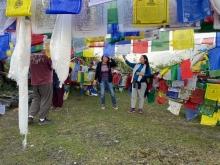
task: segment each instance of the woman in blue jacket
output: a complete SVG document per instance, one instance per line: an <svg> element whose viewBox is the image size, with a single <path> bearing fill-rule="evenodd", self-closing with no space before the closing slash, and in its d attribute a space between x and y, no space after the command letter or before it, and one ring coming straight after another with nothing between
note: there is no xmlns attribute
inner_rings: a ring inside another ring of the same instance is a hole
<svg viewBox="0 0 220 165"><path fill-rule="evenodd" d="M133 73L131 82L132 84L131 104L131 108L129 112L132 113L136 112L135 107L136 109L136 103L138 98L139 103L138 112L142 114L143 112L143 108L145 100L145 94L147 87L147 78L151 76L151 70L149 64L148 59L146 55L142 55L140 59L139 63L132 63L127 60L125 56L123 56L125 60L126 63L132 68L133 68Z"/></svg>

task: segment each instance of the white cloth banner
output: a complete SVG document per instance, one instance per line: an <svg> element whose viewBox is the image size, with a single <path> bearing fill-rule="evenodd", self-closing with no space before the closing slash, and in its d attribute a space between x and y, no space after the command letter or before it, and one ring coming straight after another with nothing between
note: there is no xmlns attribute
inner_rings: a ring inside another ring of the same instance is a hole
<svg viewBox="0 0 220 165"><path fill-rule="evenodd" d="M178 116L181 109L182 105L181 103L175 102L171 100L169 100L169 104L168 111L169 111L173 114L177 116Z"/></svg>
<svg viewBox="0 0 220 165"><path fill-rule="evenodd" d="M89 7L101 4L113 1L114 0L89 0Z"/></svg>
<svg viewBox="0 0 220 165"><path fill-rule="evenodd" d="M55 25L51 39L50 44L50 48L52 63L53 69L55 70L60 81L60 85L64 83L64 82L68 76L69 72L69 68L71 57L71 52L72 32L72 15L57 15L57 17Z"/></svg>
<svg viewBox="0 0 220 165"><path fill-rule="evenodd" d="M19 87L19 125L20 133L25 136L25 138L23 142L23 146L26 147L27 142L28 124L28 75L30 63L31 45L31 24L29 20L25 20L25 18L23 17L18 17L17 20L17 27L16 31L17 35L16 44L14 51L11 58L9 74L9 78L16 80L17 83Z"/></svg>
<svg viewBox="0 0 220 165"><path fill-rule="evenodd" d="M32 32L35 34L52 33L55 23L56 19L56 15L45 14L45 9L47 8L49 1L50 0L32 0L32 14L31 18L32 24Z"/></svg>
<svg viewBox="0 0 220 165"><path fill-rule="evenodd" d="M88 4L88 0L83 0L83 5L80 14L74 15L73 16L73 22L72 24L74 37L78 38L89 37L105 36L107 33L107 10L105 5L100 5L89 7Z"/></svg>

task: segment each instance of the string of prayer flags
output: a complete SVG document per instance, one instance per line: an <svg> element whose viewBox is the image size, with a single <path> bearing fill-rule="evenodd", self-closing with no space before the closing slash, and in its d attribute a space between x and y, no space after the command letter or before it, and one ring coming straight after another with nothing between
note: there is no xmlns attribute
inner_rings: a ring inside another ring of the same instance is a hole
<svg viewBox="0 0 220 165"><path fill-rule="evenodd" d="M181 74L182 80L185 80L193 77L193 74L191 70L191 63L189 59L187 60L183 60L180 65L181 69Z"/></svg>
<svg viewBox="0 0 220 165"><path fill-rule="evenodd" d="M32 1L30 0L7 0L6 9L6 16L10 17L21 16L30 16L31 14L31 5Z"/></svg>
<svg viewBox="0 0 220 165"><path fill-rule="evenodd" d="M169 32L165 31L161 31L159 34L159 38L154 40L152 40L152 44L151 49L152 52L157 51L164 51L169 50Z"/></svg>
<svg viewBox="0 0 220 165"><path fill-rule="evenodd" d="M163 25L168 24L169 20L169 1L167 0L133 0L133 24L138 26L143 25Z"/></svg>
<svg viewBox="0 0 220 165"><path fill-rule="evenodd" d="M194 30L192 29L188 29L184 30L175 30L173 33L173 49L176 50L182 50L187 49L194 48Z"/></svg>
<svg viewBox="0 0 220 165"><path fill-rule="evenodd" d="M143 53L147 53L148 51L148 41L146 40L133 40L133 53L142 54Z"/></svg>
<svg viewBox="0 0 220 165"><path fill-rule="evenodd" d="M83 57L89 58L94 57L94 48L91 48L83 50Z"/></svg>
<svg viewBox="0 0 220 165"><path fill-rule="evenodd" d="M46 11L47 14L79 14L81 10L82 4L82 0L50 0L49 5Z"/></svg>
<svg viewBox="0 0 220 165"><path fill-rule="evenodd" d="M219 70L220 68L220 49L219 47L215 47L217 48L214 48L210 50L209 51L209 66L210 68L208 69L213 70Z"/></svg>

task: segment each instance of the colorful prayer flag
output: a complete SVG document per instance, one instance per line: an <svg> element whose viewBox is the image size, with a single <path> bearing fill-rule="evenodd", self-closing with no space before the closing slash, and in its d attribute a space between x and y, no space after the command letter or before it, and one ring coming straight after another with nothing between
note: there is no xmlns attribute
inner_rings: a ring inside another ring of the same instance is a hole
<svg viewBox="0 0 220 165"><path fill-rule="evenodd" d="M115 44L113 44L107 43L106 45L105 43L104 51L103 55L105 56L109 56L110 57L115 55Z"/></svg>
<svg viewBox="0 0 220 165"><path fill-rule="evenodd" d="M181 64L180 63L181 70L181 74L182 80L185 80L193 77L193 74L191 70L191 63L189 59L187 60L183 60Z"/></svg>
<svg viewBox="0 0 220 165"><path fill-rule="evenodd" d="M94 57L94 49L92 48L87 49L83 50L83 57L88 57L86 58Z"/></svg>
<svg viewBox="0 0 220 165"><path fill-rule="evenodd" d="M165 31L166 32L160 32L159 34L159 38L155 40L152 40L152 44L151 49L152 52L157 51L164 51L169 50L169 32Z"/></svg>
<svg viewBox="0 0 220 165"><path fill-rule="evenodd" d="M191 29L187 29L189 30L177 30L173 32L173 49L176 50L182 50L187 49L194 48L194 31Z"/></svg>
<svg viewBox="0 0 220 165"><path fill-rule="evenodd" d="M169 7L169 1L167 0L133 0L133 24L138 26L143 25L161 25L168 24L169 20L169 11L168 13Z"/></svg>
<svg viewBox="0 0 220 165"><path fill-rule="evenodd" d="M138 54L139 53L140 54L149 52L148 51L148 41L146 40L134 40L133 43L133 53L137 53Z"/></svg>

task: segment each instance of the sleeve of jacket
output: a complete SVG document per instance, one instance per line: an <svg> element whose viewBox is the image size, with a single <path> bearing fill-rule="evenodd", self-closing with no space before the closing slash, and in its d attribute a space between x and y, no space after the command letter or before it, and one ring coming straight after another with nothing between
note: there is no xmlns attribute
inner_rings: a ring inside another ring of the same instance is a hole
<svg viewBox="0 0 220 165"><path fill-rule="evenodd" d="M95 80L98 80L99 74L99 69L100 63L98 63L95 71Z"/></svg>
<svg viewBox="0 0 220 165"><path fill-rule="evenodd" d="M129 67L134 68L136 64L134 63L129 62L128 60L125 60L125 62Z"/></svg>
<svg viewBox="0 0 220 165"><path fill-rule="evenodd" d="M117 64L115 60L113 59L111 59L110 66L113 67L117 67Z"/></svg>
<svg viewBox="0 0 220 165"><path fill-rule="evenodd" d="M151 77L152 73L151 74L151 69L150 66L147 70L146 68L145 76L147 77Z"/></svg>

